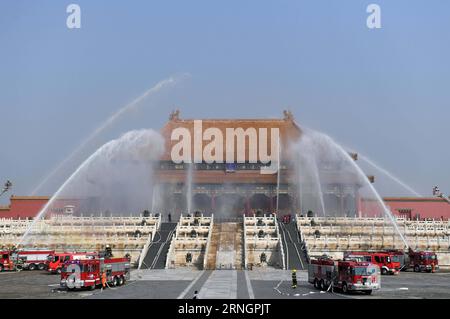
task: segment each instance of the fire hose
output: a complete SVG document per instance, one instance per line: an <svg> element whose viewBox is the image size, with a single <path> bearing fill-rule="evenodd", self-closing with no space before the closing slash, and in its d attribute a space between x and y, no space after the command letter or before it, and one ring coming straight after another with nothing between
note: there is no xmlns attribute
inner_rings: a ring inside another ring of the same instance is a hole
<svg viewBox="0 0 450 319"><path fill-rule="evenodd" d="M106 281L106 286L109 288L114 290L118 288L111 287L108 283L108 281ZM102 291L103 293L103 290Z"/></svg>
<svg viewBox="0 0 450 319"><path fill-rule="evenodd" d="M331 279L330 284L326 290L325 291L325 292L329 292L334 293L334 289L333 291L334 286L333 283L336 278L336 275ZM282 292L279 290L279 286L283 283L282 282L286 280L282 279L273 289L277 291L280 295L284 295L291 296L289 295L291 294Z"/></svg>

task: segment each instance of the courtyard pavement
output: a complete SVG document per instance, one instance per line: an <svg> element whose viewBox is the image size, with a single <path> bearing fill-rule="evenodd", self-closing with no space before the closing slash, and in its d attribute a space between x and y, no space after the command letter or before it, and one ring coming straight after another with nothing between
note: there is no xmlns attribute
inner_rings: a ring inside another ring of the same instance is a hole
<svg viewBox="0 0 450 319"><path fill-rule="evenodd" d="M178 269L176 270L136 270L132 271L131 279L124 286L108 288L104 290L97 289L93 291L84 290L72 292L59 289L59 276L40 271L0 272L0 298L65 298L120 299L136 298L143 299L191 299L195 291L199 292L200 299L312 299L330 298L334 299L349 298L359 299L398 298L403 299L450 298L450 272L441 272L432 274L426 273L403 272L396 276L382 276L382 289L374 292L371 296L356 293L348 295L317 291L312 285L307 282L307 273L303 271L297 271L298 286L295 290L291 288L291 271L269 269L247 271L231 270L202 271L190 269Z"/></svg>

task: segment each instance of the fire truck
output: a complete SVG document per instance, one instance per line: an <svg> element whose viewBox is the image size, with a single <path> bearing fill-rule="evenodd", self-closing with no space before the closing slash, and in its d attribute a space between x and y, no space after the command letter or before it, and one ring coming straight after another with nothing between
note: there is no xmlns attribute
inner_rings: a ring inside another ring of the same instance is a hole
<svg viewBox="0 0 450 319"><path fill-rule="evenodd" d="M407 257L404 252L403 250L393 249L388 249L381 252L386 253L391 257L391 258L393 262L399 262L400 264L400 271L402 271L406 269L406 261Z"/></svg>
<svg viewBox="0 0 450 319"><path fill-rule="evenodd" d="M46 250L22 250L17 252L16 260L18 261L16 267L19 269L34 270L38 269L43 271L47 266L48 256L55 253L54 251Z"/></svg>
<svg viewBox="0 0 450 319"><path fill-rule="evenodd" d="M405 270L412 269L416 272L426 271L431 272L436 271L440 270L439 269L438 259L436 254L432 252L420 251L413 251L410 247L407 252L400 250L387 250L384 252L389 254L394 262L399 261L401 270Z"/></svg>
<svg viewBox="0 0 450 319"><path fill-rule="evenodd" d="M60 274L63 266L65 262L71 261L73 260L94 259L92 258L98 257L98 253L92 252L88 253L88 252L66 252L62 253L56 253L49 256L48 263L48 272L52 274Z"/></svg>
<svg viewBox="0 0 450 319"><path fill-rule="evenodd" d="M102 274L106 272L106 279L108 286L119 286L124 284L130 277L130 259L125 257L126 258L99 258L69 261L65 263L61 271L61 277L60 286L69 290L87 288L93 290L99 285L101 285Z"/></svg>
<svg viewBox="0 0 450 319"><path fill-rule="evenodd" d="M308 267L308 282L314 285L315 288L325 290L337 288L342 290L343 293L347 293L355 291L360 291L366 294L371 294L373 290L377 290L380 289L381 285L380 269L378 265L367 262L362 262L354 260L334 260L326 256L323 256L316 259L312 259Z"/></svg>
<svg viewBox="0 0 450 319"><path fill-rule="evenodd" d="M287 224L291 222L291 215L289 214L285 214L287 215L283 215L282 219L283 223Z"/></svg>
<svg viewBox="0 0 450 319"><path fill-rule="evenodd" d="M48 256L54 253L54 251L44 250L22 250L16 251L2 251L0 261L2 265L0 268L0 271L5 270L35 270L37 269L42 270L46 268L48 259Z"/></svg>
<svg viewBox="0 0 450 319"><path fill-rule="evenodd" d="M344 258L351 258L376 264L380 267L382 275L393 274L398 274L401 268L399 259L393 257L390 253L382 252L344 252Z"/></svg>
<svg viewBox="0 0 450 319"><path fill-rule="evenodd" d="M427 272L434 272L439 270L438 260L437 256L434 252L420 251L414 251L409 247L408 253L405 264L407 268L412 268L416 272L426 271Z"/></svg>

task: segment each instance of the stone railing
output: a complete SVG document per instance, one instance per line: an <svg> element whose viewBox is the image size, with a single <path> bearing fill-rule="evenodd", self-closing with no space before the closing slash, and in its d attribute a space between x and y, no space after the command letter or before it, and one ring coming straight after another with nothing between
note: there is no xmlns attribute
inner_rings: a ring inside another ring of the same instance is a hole
<svg viewBox="0 0 450 319"><path fill-rule="evenodd" d="M214 224L213 213L211 216L210 226L208 235L207 242L205 250L205 255L203 263L203 269L206 269L207 265L207 258L209 251L211 245L212 231Z"/></svg>

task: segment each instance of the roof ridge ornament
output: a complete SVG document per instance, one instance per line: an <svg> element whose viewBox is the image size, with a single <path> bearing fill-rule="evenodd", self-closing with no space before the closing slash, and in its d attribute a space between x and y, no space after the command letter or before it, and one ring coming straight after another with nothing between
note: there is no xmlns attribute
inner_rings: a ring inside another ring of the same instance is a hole
<svg viewBox="0 0 450 319"><path fill-rule="evenodd" d="M179 115L180 115L180 111L181 110L177 109L173 111L172 112L169 117L169 120L172 121L176 121L180 120Z"/></svg>
<svg viewBox="0 0 450 319"><path fill-rule="evenodd" d="M294 117L291 111L289 110L284 110L283 112L284 116L284 120L286 120L293 121L294 119Z"/></svg>

